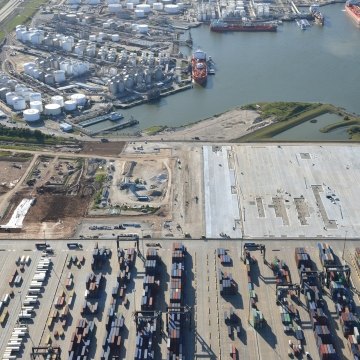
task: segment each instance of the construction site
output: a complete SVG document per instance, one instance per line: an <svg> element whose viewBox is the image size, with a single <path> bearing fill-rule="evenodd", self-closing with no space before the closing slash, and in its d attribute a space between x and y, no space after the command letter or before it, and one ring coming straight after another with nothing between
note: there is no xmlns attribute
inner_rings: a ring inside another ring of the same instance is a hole
<svg viewBox="0 0 360 360"><path fill-rule="evenodd" d="M358 230L356 210L357 189L352 186L352 179L357 176L357 145L346 146L330 144L321 147L300 145L232 145L222 146L194 144L169 144L164 143L129 143L118 153L118 146L98 157L85 152L72 155L66 153L26 152L7 151L2 154L1 160L7 170L0 175L2 190L0 198L2 211L0 238L69 238L115 238L131 232L141 236L182 239L187 238L302 238L307 239L356 237ZM22 225L13 226L14 219L19 217L16 210L18 206L23 220ZM20 202L29 200L30 207ZM287 163L286 171L282 166Z"/></svg>

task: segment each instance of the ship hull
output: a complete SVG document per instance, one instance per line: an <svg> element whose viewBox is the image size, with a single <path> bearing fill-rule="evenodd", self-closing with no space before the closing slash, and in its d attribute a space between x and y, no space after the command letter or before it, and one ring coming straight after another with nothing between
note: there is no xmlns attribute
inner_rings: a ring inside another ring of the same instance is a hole
<svg viewBox="0 0 360 360"><path fill-rule="evenodd" d="M357 13L356 14L355 7L346 5L345 8L346 13L348 14L358 27L360 27L360 6L359 8L359 12Z"/></svg>

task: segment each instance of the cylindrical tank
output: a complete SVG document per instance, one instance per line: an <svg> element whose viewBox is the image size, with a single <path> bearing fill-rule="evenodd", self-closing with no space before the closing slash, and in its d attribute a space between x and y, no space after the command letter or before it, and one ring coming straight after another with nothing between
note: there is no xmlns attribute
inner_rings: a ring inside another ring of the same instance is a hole
<svg viewBox="0 0 360 360"><path fill-rule="evenodd" d="M135 4L135 5L140 3L140 0L129 0L126 2L131 3Z"/></svg>
<svg viewBox="0 0 360 360"><path fill-rule="evenodd" d="M32 101L41 101L42 98L41 93L37 92L33 92L29 94L29 99L30 103Z"/></svg>
<svg viewBox="0 0 360 360"><path fill-rule="evenodd" d="M137 27L137 31L140 33L148 33L148 25L146 24L139 24Z"/></svg>
<svg viewBox="0 0 360 360"><path fill-rule="evenodd" d="M49 85L50 85L54 84L55 80L54 81L54 76L51 74L46 74L44 78L44 82Z"/></svg>
<svg viewBox="0 0 360 360"><path fill-rule="evenodd" d="M39 120L40 118L40 113L38 109L27 109L23 111L23 117L25 121L30 122L34 122Z"/></svg>
<svg viewBox="0 0 360 360"><path fill-rule="evenodd" d="M36 109L40 111L38 112L42 112L43 110L43 106L42 101L30 101L30 108L32 109Z"/></svg>
<svg viewBox="0 0 360 360"><path fill-rule="evenodd" d="M65 71L63 70L55 70L53 73L54 77L54 81L58 83L61 83L65 81Z"/></svg>
<svg viewBox="0 0 360 360"><path fill-rule="evenodd" d="M145 15L144 10L136 9L134 12L136 18L143 18Z"/></svg>
<svg viewBox="0 0 360 360"><path fill-rule="evenodd" d="M66 17L66 21L73 23L76 23L77 21L77 15L75 14L68 14Z"/></svg>
<svg viewBox="0 0 360 360"><path fill-rule="evenodd" d="M111 36L111 40L114 42L118 42L120 39L120 35L118 34L112 34Z"/></svg>
<svg viewBox="0 0 360 360"><path fill-rule="evenodd" d="M158 2L154 2L156 3L153 3L153 9L157 11L162 11L163 9L163 3Z"/></svg>
<svg viewBox="0 0 360 360"><path fill-rule="evenodd" d="M180 10L178 5L174 4L169 4L165 5L164 9L166 13L171 14L175 14L179 13Z"/></svg>
<svg viewBox="0 0 360 360"><path fill-rule="evenodd" d="M126 8L129 10L133 10L134 8L134 4L130 2L129 1L126 5Z"/></svg>
<svg viewBox="0 0 360 360"><path fill-rule="evenodd" d="M23 110L27 107L26 106L25 98L18 96L13 98L13 106L14 110L18 111Z"/></svg>
<svg viewBox="0 0 360 360"><path fill-rule="evenodd" d="M7 92L5 96L7 105L13 106L13 102L14 98L18 97L16 93L14 92Z"/></svg>
<svg viewBox="0 0 360 360"><path fill-rule="evenodd" d="M65 111L72 111L76 110L77 105L76 101L72 100L68 100L64 102L64 107Z"/></svg>
<svg viewBox="0 0 360 360"><path fill-rule="evenodd" d="M55 116L61 114L61 106L58 104L48 104L46 105L45 106L45 112L48 116L49 115Z"/></svg>
<svg viewBox="0 0 360 360"><path fill-rule="evenodd" d="M107 0L107 4L117 4L121 1L118 0Z"/></svg>
<svg viewBox="0 0 360 360"><path fill-rule="evenodd" d="M108 7L108 11L111 13L119 13L121 11L122 7L122 5L120 4L113 3L115 4L109 4Z"/></svg>
<svg viewBox="0 0 360 360"><path fill-rule="evenodd" d="M56 95L51 97L51 101L53 104L57 104L61 106L62 108L64 105L64 100L63 96L60 95Z"/></svg>
<svg viewBox="0 0 360 360"><path fill-rule="evenodd" d="M96 42L97 36L94 34L90 35L89 36L89 41L91 41Z"/></svg>
<svg viewBox="0 0 360 360"><path fill-rule="evenodd" d="M143 10L145 14L149 13L151 10L151 8L149 4L140 4L136 6L136 9Z"/></svg>
<svg viewBox="0 0 360 360"><path fill-rule="evenodd" d="M78 107L79 106L84 106L86 102L86 95L79 93L75 93L77 94L74 94L70 96L71 100L75 101Z"/></svg>

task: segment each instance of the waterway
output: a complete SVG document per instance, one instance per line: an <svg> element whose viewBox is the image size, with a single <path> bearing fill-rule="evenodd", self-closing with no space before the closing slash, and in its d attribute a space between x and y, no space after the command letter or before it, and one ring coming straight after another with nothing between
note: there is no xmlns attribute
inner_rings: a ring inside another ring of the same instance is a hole
<svg viewBox="0 0 360 360"><path fill-rule="evenodd" d="M349 139L349 135L347 132L348 127L341 127L325 133L319 131L326 126L336 123L342 120L342 118L335 114L323 114L323 115L316 117L316 123L310 120L284 131L273 137L273 140L296 141L322 141L341 140L345 140Z"/></svg>
<svg viewBox="0 0 360 360"><path fill-rule="evenodd" d="M211 33L207 24L191 31L195 48L200 47L212 57L216 64L216 76L209 76L206 87L195 86L190 90L167 97L154 104L146 104L124 111L125 119L132 115L141 122L137 128L125 129L121 133L126 133L156 125L179 126L200 120L225 111L233 107L244 104L265 101L303 101L331 103L343 107L352 112L360 113L360 73L359 68L360 60L360 31L343 10L345 4L335 4L321 8L326 19L324 28L316 25L302 32L295 23L285 23L278 27L278 33ZM188 54L190 54L188 49L181 49Z"/></svg>

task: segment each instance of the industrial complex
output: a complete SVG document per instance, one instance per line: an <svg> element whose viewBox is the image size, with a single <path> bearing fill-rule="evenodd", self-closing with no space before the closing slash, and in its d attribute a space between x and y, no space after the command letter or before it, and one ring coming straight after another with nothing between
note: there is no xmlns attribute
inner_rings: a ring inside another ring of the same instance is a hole
<svg viewBox="0 0 360 360"><path fill-rule="evenodd" d="M316 116L331 112L349 123L353 134L360 132L356 116L327 104L281 103L281 110L253 104L180 128L156 126L140 133L139 120L127 110L168 97L205 88L209 75L217 75L216 56L194 45L191 29L200 26L214 32L276 32L285 21L296 21L301 31L313 26L323 26L327 21L320 10L328 1L236 0L197 1L153 0L70 0L58 1L0 0L0 272L0 359L53 360L110 360L271 359L360 360L360 252L358 211L360 166L359 143L270 143L259 135L259 142L234 142L257 130L291 120L290 127L303 121L317 122ZM345 10L355 21L360 6L351 0ZM136 130L130 138L115 132L131 127ZM226 34L211 34L219 40ZM345 126L341 122L327 128Z"/></svg>

